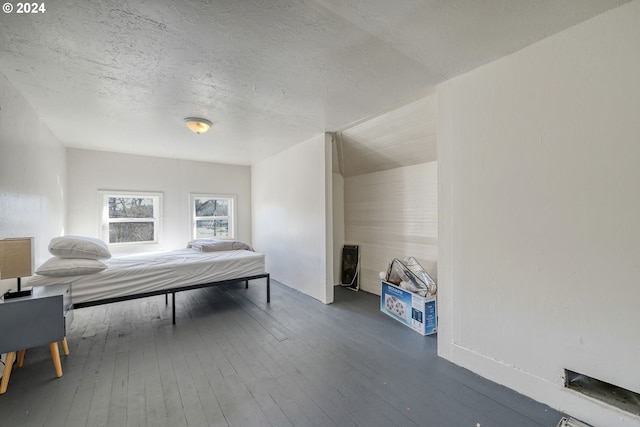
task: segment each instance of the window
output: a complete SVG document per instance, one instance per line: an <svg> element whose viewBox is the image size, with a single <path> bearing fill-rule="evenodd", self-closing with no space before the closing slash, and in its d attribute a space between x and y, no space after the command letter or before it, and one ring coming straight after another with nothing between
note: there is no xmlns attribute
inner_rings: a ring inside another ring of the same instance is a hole
<svg viewBox="0 0 640 427"><path fill-rule="evenodd" d="M111 245L143 243L158 243L159 237L161 214L161 193L106 192L102 191L102 229L103 239Z"/></svg>
<svg viewBox="0 0 640 427"><path fill-rule="evenodd" d="M235 218L235 196L225 196L197 194L191 194L191 201L192 223L192 232L193 238L213 238L230 239L235 238L234 220Z"/></svg>

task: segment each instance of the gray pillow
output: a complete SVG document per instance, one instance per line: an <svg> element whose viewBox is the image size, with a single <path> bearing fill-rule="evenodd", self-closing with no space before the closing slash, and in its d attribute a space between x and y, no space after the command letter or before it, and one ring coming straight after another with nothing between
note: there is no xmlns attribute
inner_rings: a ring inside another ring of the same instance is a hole
<svg viewBox="0 0 640 427"><path fill-rule="evenodd" d="M235 240L200 239L196 239L188 242L187 248L191 248L198 251L203 252L225 251L236 250L246 250L253 251L252 247L246 243L241 241Z"/></svg>

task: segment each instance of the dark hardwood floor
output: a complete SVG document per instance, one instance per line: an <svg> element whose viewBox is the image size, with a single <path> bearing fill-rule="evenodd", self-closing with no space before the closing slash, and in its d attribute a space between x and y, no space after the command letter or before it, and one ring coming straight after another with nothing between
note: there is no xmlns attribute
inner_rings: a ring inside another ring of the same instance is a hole
<svg viewBox="0 0 640 427"><path fill-rule="evenodd" d="M56 379L48 347L27 350L24 367L14 369L7 393L0 397L0 425L5 426L323 426L351 426L504 427L555 426L563 414L436 357L436 336L423 337L380 312L378 296L337 287L335 303L328 306L272 280L271 304L266 304L264 280L251 283L247 291L242 284L177 293L177 325L171 325L171 309L162 296L77 310L68 339L71 355L62 358L64 376Z"/></svg>

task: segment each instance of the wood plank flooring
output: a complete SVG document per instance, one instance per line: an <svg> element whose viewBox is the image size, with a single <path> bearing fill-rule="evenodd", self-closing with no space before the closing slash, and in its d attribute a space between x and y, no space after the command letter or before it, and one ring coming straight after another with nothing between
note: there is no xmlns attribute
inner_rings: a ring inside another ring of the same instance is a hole
<svg viewBox="0 0 640 427"><path fill-rule="evenodd" d="M24 367L14 369L7 393L0 397L0 425L13 426L306 426L357 426L500 427L555 427L562 414L436 357L436 336L422 337L379 311L379 298L373 295L337 287L335 304L325 305L273 280L271 304L266 303L264 280L255 280L247 290L240 284L177 293L177 325L171 325L171 309L162 296L76 310L68 339L71 355L62 357L64 377L56 378L47 346L26 351Z"/></svg>

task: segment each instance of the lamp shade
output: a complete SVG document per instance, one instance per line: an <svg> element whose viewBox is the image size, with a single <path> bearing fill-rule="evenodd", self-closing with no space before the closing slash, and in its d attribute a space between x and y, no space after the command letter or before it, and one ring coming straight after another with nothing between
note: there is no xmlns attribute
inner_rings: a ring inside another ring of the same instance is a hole
<svg viewBox="0 0 640 427"><path fill-rule="evenodd" d="M184 119L184 121L189 129L195 133L200 134L206 132L211 128L212 122L208 120L203 118L192 117L188 117Z"/></svg>
<svg viewBox="0 0 640 427"><path fill-rule="evenodd" d="M9 238L0 240L0 279L5 279L27 277L33 275L34 265L34 260L33 253L34 250L32 237L26 237L22 238Z"/></svg>

